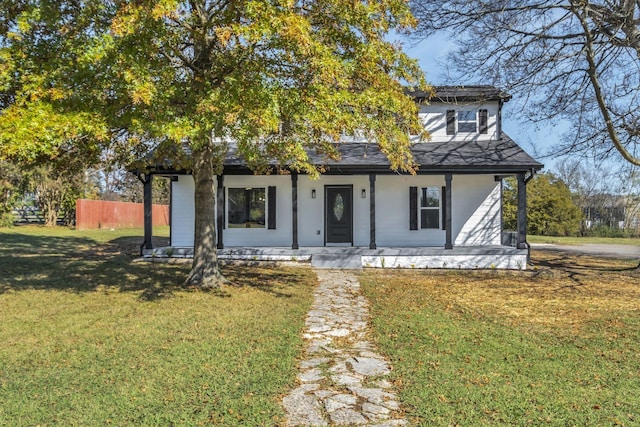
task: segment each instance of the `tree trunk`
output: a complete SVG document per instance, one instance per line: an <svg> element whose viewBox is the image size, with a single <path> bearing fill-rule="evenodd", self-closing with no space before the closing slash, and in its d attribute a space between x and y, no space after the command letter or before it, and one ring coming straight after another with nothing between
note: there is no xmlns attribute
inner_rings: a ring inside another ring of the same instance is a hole
<svg viewBox="0 0 640 427"><path fill-rule="evenodd" d="M226 281L222 275L218 263L216 243L216 220L215 215L216 193L216 187L214 179L216 175L216 170L222 167L215 162L221 162L219 156L215 156L210 142L205 142L202 147L193 150L193 177L195 185L195 209L194 254L192 268L185 282L185 286L193 286L205 289L219 289Z"/></svg>

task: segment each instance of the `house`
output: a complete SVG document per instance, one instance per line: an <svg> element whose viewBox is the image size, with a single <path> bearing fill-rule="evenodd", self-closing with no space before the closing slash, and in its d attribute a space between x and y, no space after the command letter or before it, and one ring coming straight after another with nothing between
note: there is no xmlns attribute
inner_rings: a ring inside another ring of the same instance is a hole
<svg viewBox="0 0 640 427"><path fill-rule="evenodd" d="M417 175L399 174L389 170L389 162L375 145L353 138L340 144L341 160L326 162L327 172L316 181L295 172L284 175L255 176L231 147L225 161L224 173L218 177L217 234L220 258L285 259L350 259L356 266L426 268L525 268L528 252L526 240L526 182L544 166L524 152L501 128L502 107L510 98L509 94L490 86L447 87L435 87L435 97L419 91L411 94L421 104L419 115L431 136L430 140L422 142L416 138L412 151L416 163L420 165ZM159 169L149 173L171 177L171 254L188 255L193 246L194 214L194 183L191 175ZM511 245L503 245L501 182L506 176L518 176L518 229ZM151 249L151 226L146 226L145 254L163 255L163 249ZM150 193L150 178L145 186Z"/></svg>
<svg viewBox="0 0 640 427"><path fill-rule="evenodd" d="M633 235L637 235L640 228L640 199L631 195L624 196L606 193L599 193L584 197L581 201L581 205L583 214L583 232L597 228L609 229L609 233L613 233L614 230L625 231Z"/></svg>

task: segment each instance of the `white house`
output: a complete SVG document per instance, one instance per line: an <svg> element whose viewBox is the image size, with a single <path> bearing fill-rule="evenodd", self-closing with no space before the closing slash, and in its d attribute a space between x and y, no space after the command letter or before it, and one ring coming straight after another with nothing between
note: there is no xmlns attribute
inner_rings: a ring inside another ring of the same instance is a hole
<svg viewBox="0 0 640 427"><path fill-rule="evenodd" d="M355 259L356 265L376 267L443 268L525 268L528 251L526 240L526 183L542 165L527 154L501 129L502 104L510 99L510 95L490 86L466 86L462 87L436 87L435 96L425 99L426 93L416 92L412 94L417 101L428 101L420 106L420 116L431 136L430 141L414 141L412 152L419 169L417 175L401 174L390 171L388 161L375 144L354 140L340 144L341 160L327 163L327 172L316 181L295 172L285 175L255 176L231 148L227 157L223 174L217 177L218 194L217 213L218 246L220 258L285 259ZM191 175L157 169L146 175L148 192L153 174L171 177L171 254L189 255L194 236L194 183ZM512 244L503 245L501 185L504 176L518 176L519 205L517 234ZM165 250L151 248L151 225L145 231L145 254L163 255Z"/></svg>

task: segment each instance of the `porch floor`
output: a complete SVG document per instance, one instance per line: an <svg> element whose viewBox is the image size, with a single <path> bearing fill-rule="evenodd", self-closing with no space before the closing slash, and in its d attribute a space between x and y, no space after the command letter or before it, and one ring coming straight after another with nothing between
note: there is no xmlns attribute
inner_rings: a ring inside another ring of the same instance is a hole
<svg viewBox="0 0 640 427"><path fill-rule="evenodd" d="M448 250L441 247L382 247L375 249L364 247L342 246L326 246L324 247L303 247L297 250L285 247L229 247L218 250L218 257L222 260L247 261L285 261L306 262L317 268L357 269L368 268L428 268L473 269L493 268L526 270L528 250L507 246L461 246ZM143 250L143 257L148 258L161 258L165 257L182 258L193 257L193 247L163 247Z"/></svg>

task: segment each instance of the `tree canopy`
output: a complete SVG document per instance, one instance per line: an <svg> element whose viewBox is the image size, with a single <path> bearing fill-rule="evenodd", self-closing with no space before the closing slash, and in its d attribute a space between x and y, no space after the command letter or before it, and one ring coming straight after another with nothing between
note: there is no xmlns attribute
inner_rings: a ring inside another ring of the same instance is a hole
<svg viewBox="0 0 640 427"><path fill-rule="evenodd" d="M562 180L550 173L544 173L535 176L527 185L527 221L529 233L539 235L565 236L578 235L581 226L582 213L579 207L574 203L570 189ZM516 229L517 195L514 179L505 181L504 202L503 210L504 220L505 229Z"/></svg>
<svg viewBox="0 0 640 427"><path fill-rule="evenodd" d="M565 139L551 148L552 154L597 154L601 159L616 151L630 163L640 166L640 2L632 0L450 0L439 2L412 0L412 8L419 22L418 35L424 38L444 31L456 41L458 47L450 54L448 64L468 81L475 79L498 85L519 95L529 105L523 112L529 119L547 124L551 118L565 118L572 126Z"/></svg>
<svg viewBox="0 0 640 427"><path fill-rule="evenodd" d="M232 2L216 0L0 0L0 126L0 157L26 163L51 162L70 152L88 162L97 162L105 147L120 154L121 161L130 161L153 148L160 158L194 173L196 198L194 266L187 283L215 287L220 277L215 249L215 175L220 173L229 142L233 141L249 166L258 172L270 172L268 160L276 160L281 167L317 176L319 168L309 162L306 151L313 150L330 158L339 155L334 145L342 135L362 132L389 157L392 169L413 171L408 134L421 132L415 104L404 92L404 86L424 86L423 76L416 63L403 54L399 46L386 40L388 31L403 31L416 24L404 0L359 1L325 0L241 0ZM190 157L179 156L183 144L189 147Z"/></svg>

